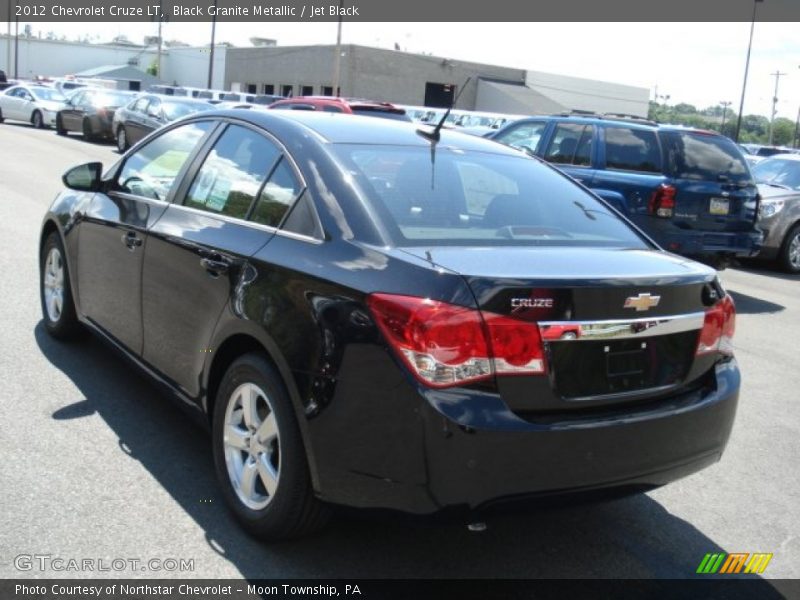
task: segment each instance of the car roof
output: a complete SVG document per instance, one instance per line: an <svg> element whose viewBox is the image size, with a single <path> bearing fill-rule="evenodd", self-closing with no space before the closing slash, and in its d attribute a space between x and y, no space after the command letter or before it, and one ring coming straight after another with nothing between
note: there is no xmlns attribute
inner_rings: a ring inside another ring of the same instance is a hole
<svg viewBox="0 0 800 600"><path fill-rule="evenodd" d="M788 152L784 153L775 154L767 157L764 157L762 162L772 159L781 159L793 161L800 162L800 154L793 152Z"/></svg>
<svg viewBox="0 0 800 600"><path fill-rule="evenodd" d="M204 112L200 118L219 117L229 117L248 122L268 130L280 125L285 129L290 129L302 135L312 131L321 142L336 144L360 144L429 147L431 143L416 132L419 130L432 131L432 127L409 122L380 119L375 117L311 111L289 111L232 109L208 111ZM455 147L465 150L521 157L526 156L517 150L499 143L453 130L441 129L440 147Z"/></svg>
<svg viewBox="0 0 800 600"><path fill-rule="evenodd" d="M679 125L659 123L642 119L613 115L585 115L581 114L567 115L558 115L538 115L515 120L506 126L523 122L541 119L588 124L603 124L615 126L625 125L624 126L642 130L672 131L677 132L720 136L719 132L698 128Z"/></svg>

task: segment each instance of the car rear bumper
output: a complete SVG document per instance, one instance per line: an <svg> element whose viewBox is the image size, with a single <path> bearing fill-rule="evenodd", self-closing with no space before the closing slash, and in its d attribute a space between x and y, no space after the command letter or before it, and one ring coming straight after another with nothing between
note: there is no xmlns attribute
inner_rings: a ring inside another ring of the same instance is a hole
<svg viewBox="0 0 800 600"><path fill-rule="evenodd" d="M345 385L348 399L337 400L367 412L335 427L336 435L319 426L313 449L318 494L326 501L358 507L381 507L422 514L453 506L476 508L503 499L578 492L605 488L662 485L697 471L719 459L730 435L736 410L740 378L735 360L715 366L711 386L641 405L637 404L603 414L595 412L542 421L513 414L499 399L480 392L463 394L454 391L424 392L424 398L412 390L413 386L405 381L387 393L376 393L379 388L360 385Z"/></svg>
<svg viewBox="0 0 800 600"><path fill-rule="evenodd" d="M678 254L692 256L704 256L723 255L743 257L755 256L759 251L763 243L763 233L759 231L745 232L681 232L663 232L654 237L664 249Z"/></svg>

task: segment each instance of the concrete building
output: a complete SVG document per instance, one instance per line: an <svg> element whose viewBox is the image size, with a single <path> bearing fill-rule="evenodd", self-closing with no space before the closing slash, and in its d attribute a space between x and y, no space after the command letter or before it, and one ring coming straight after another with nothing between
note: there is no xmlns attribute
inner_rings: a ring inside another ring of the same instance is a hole
<svg viewBox="0 0 800 600"><path fill-rule="evenodd" d="M514 114L550 114L574 109L647 116L649 89L614 83L464 61L428 55L354 45L342 45L341 49L339 86L342 96L360 97L409 105L448 106L469 77L469 82L458 100L456 108ZM243 48L215 47L212 88L255 93L283 95L333 95L335 45L278 46L270 39L257 39L259 46ZM143 72L156 61L156 47L131 44L87 44L21 36L19 40L19 75L25 77L75 74L106 65L126 65ZM209 55L208 47L173 46L163 49L161 80L167 83L199 88L207 87ZM14 64L7 59L8 46L6 36L0 34L0 65ZM13 76L13 68L6 71Z"/></svg>

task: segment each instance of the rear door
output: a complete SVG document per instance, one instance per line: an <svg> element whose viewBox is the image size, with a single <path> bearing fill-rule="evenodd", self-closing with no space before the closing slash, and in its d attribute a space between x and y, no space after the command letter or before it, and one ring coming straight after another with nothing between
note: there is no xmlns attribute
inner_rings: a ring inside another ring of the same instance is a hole
<svg viewBox="0 0 800 600"><path fill-rule="evenodd" d="M621 124L601 126L600 131L601 144L599 148L597 169L590 187L619 210L641 225L643 220L649 219L648 212L648 202L654 192L666 179L662 171L662 157L656 132L652 129L626 126Z"/></svg>
<svg viewBox="0 0 800 600"><path fill-rule="evenodd" d="M239 124L230 124L207 144L211 148L202 160L198 159L180 189L176 200L149 232L143 272L143 291L144 357L190 397L198 397L203 365L214 328L223 310L237 310L235 300L253 280L256 271L247 260L270 240L288 208L300 191L299 179L282 154L279 145L262 132Z"/></svg>
<svg viewBox="0 0 800 600"><path fill-rule="evenodd" d="M138 356L142 349L141 288L142 261L146 247L147 229L165 212L176 180L202 139L212 129L212 121L184 125L166 132L126 158L117 173L109 191L95 194L80 226L78 261L79 294L81 310L91 321Z"/></svg>
<svg viewBox="0 0 800 600"><path fill-rule="evenodd" d="M678 227L708 231L729 232L752 231L756 218L756 203L757 189L741 152L731 141L717 134L695 131L662 131L660 135L668 160L669 172L677 189L673 221Z"/></svg>
<svg viewBox="0 0 800 600"><path fill-rule="evenodd" d="M584 185L591 186L595 174L593 166L596 162L596 147L597 127L593 124L577 122L557 122L541 154L543 158Z"/></svg>

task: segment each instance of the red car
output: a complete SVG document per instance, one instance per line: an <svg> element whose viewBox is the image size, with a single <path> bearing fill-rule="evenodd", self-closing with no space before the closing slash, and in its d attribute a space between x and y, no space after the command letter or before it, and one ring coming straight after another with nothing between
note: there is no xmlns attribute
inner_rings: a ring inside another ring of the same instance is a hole
<svg viewBox="0 0 800 600"><path fill-rule="evenodd" d="M403 121L411 121L405 110L387 102L378 102L369 100L328 96L300 96L274 102L268 108L272 110L303 110L342 113L385 118Z"/></svg>

